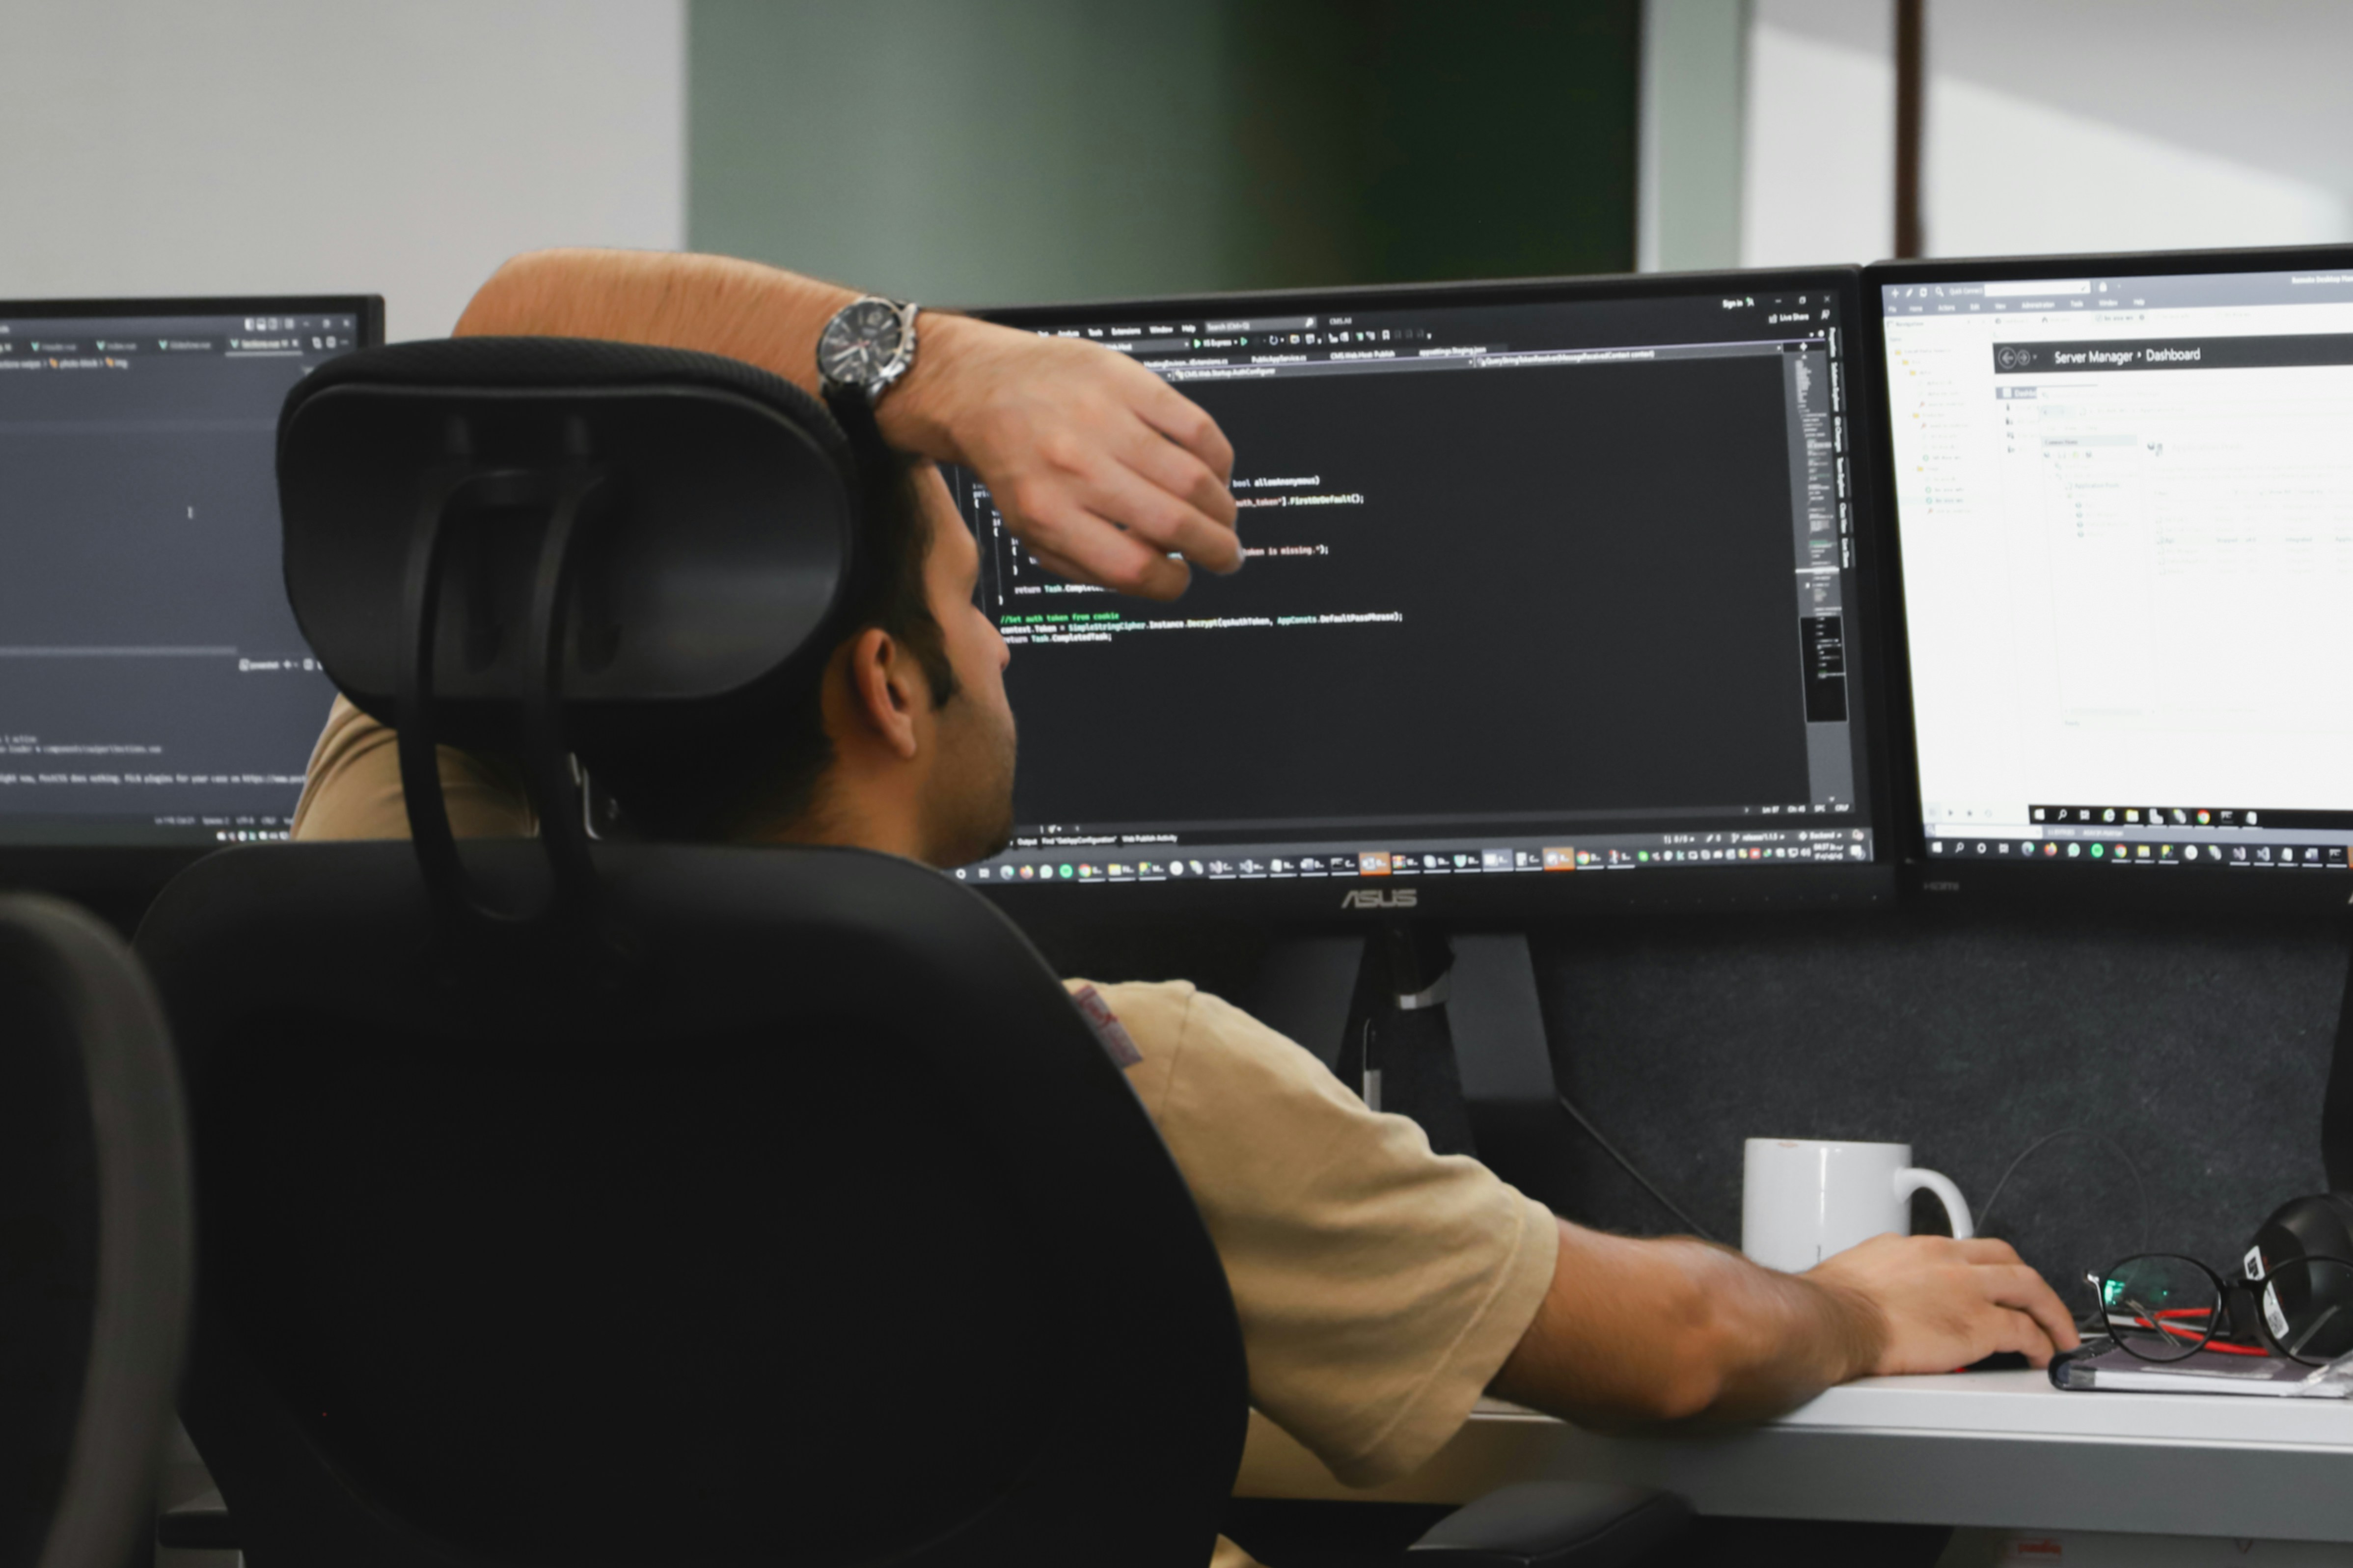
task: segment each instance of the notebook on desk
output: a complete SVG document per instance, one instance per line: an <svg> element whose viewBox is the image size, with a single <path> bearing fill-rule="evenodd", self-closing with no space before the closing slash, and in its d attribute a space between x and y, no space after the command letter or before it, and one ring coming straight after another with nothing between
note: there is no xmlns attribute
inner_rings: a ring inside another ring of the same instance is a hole
<svg viewBox="0 0 2353 1568"><path fill-rule="evenodd" d="M2062 1390L2219 1394L2291 1397L2345 1398L2353 1391L2345 1366L2315 1367L2279 1356L2253 1356L2201 1349L2177 1362L2157 1363L2138 1358L2106 1339L2091 1339L2077 1350L2053 1357L2049 1368L2052 1383Z"/></svg>

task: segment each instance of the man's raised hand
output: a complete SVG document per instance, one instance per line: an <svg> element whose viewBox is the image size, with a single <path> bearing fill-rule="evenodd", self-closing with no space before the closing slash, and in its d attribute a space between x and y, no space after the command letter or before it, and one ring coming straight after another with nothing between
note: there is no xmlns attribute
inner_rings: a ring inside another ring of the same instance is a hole
<svg viewBox="0 0 2353 1568"><path fill-rule="evenodd" d="M1045 337L956 316L927 311L919 318L916 367L877 405L878 419L893 445L976 469L1014 535L1041 564L1063 576L1154 599L1175 599L1189 582L1188 563L1222 574L1240 568L1242 557L1230 489L1232 447L1208 415L1151 372L1097 343Z"/></svg>
<svg viewBox="0 0 2353 1568"><path fill-rule="evenodd" d="M1095 343L1043 337L941 310L920 314L913 366L875 405L883 436L898 448L971 467L988 487L1012 533L1048 568L1073 579L1164 600L1183 593L1190 563L1224 574L1242 562L1229 488L1232 448L1205 411L1145 368ZM815 345L828 319L858 296L851 290L770 267L718 256L559 248L512 258L478 291L457 327L459 334L571 336L684 348L741 359L816 389Z"/></svg>

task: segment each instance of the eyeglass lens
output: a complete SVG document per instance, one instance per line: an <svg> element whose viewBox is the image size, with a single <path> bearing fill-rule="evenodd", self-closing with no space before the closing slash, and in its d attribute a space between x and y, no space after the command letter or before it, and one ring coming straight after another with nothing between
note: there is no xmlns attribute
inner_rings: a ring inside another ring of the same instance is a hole
<svg viewBox="0 0 2353 1568"><path fill-rule="evenodd" d="M2222 1300L2211 1272L2189 1259L2159 1256L2128 1258L2107 1272L2099 1282L2102 1310L2110 1333L2121 1347L2147 1361L2180 1360L2194 1352L2221 1323Z"/></svg>

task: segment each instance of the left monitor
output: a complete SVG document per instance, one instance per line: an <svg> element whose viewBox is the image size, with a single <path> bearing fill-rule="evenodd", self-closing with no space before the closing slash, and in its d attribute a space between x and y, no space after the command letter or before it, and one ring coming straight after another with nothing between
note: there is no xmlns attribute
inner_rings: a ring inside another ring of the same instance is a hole
<svg viewBox="0 0 2353 1568"><path fill-rule="evenodd" d="M288 390L317 364L384 336L380 296L0 302L0 845L18 850L189 847L284 837L332 690L301 637L283 592L274 449L279 408Z"/></svg>

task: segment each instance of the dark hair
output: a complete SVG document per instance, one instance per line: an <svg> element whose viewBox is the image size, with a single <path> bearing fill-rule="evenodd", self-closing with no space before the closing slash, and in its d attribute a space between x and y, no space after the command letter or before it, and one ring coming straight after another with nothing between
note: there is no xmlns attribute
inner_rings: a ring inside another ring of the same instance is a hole
<svg viewBox="0 0 2353 1568"><path fill-rule="evenodd" d="M664 754L584 758L596 788L619 808L616 825L649 838L725 842L796 823L814 807L822 778L836 758L824 721L821 693L832 647L825 659L813 662L807 684L757 732L723 735ZM860 543L870 562L844 608L841 641L878 626L911 653L930 686L934 708L948 702L958 690L941 626L929 606L925 575L932 537L919 484L931 465L894 452L864 464Z"/></svg>

